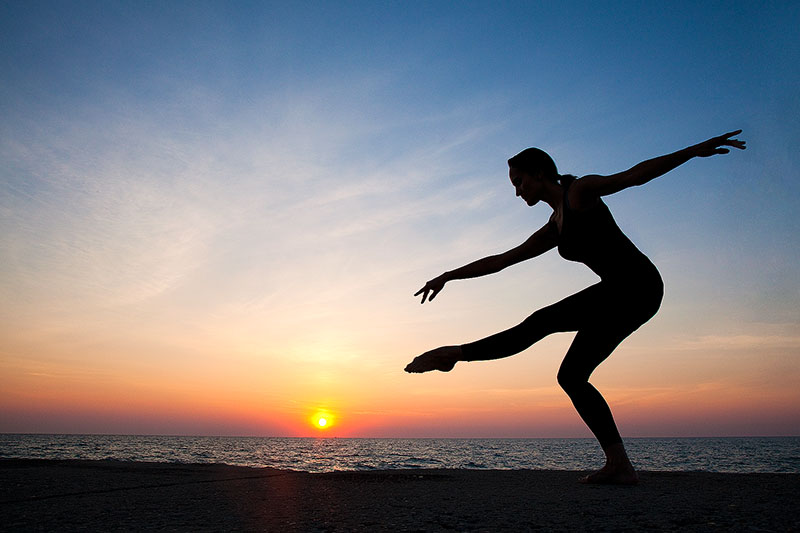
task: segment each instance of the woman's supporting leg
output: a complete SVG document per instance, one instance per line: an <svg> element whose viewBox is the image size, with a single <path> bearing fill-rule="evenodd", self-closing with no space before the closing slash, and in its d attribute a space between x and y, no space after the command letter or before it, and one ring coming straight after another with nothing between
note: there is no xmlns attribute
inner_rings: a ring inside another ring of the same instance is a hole
<svg viewBox="0 0 800 533"><path fill-rule="evenodd" d="M579 414L598 440L606 455L606 464L600 471L585 478L584 482L593 483L635 484L638 479L625 451L623 443L609 406L601 394L588 381L591 374L598 365L609 356L619 343L635 329L599 328L579 330L559 370L558 382L568 395Z"/></svg>
<svg viewBox="0 0 800 533"><path fill-rule="evenodd" d="M622 442L609 407L600 393L588 381L591 374L598 365L607 358L616 347L628 334L613 334L596 329L578 331L560 367L557 377L559 384L569 396L579 414L603 447Z"/></svg>

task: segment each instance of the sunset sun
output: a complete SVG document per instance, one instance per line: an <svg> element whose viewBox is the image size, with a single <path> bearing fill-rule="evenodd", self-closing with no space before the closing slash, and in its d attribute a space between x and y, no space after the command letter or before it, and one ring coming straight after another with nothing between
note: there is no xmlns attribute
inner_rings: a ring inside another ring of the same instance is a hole
<svg viewBox="0 0 800 533"><path fill-rule="evenodd" d="M320 409L316 411L310 416L308 420L317 430L324 431L331 429L335 422L333 414L329 411Z"/></svg>

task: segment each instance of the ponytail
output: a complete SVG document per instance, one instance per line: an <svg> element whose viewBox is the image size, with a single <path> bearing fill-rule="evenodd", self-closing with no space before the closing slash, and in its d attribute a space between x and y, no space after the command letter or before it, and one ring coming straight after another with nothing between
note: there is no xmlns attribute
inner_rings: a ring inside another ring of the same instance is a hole
<svg viewBox="0 0 800 533"><path fill-rule="evenodd" d="M576 178L577 180L577 176L570 174L565 174L563 175L559 175L558 178L558 182L561 186L567 188Z"/></svg>

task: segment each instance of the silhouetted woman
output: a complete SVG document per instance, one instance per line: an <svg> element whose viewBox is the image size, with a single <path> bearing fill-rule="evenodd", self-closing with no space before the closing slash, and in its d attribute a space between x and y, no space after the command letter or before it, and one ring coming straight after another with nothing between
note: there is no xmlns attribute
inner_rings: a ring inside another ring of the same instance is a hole
<svg viewBox="0 0 800 533"><path fill-rule="evenodd" d="M588 381L593 371L629 335L652 317L659 309L663 294L662 280L655 266L621 231L601 198L635 185L642 185L694 158L728 153L726 146L744 150L746 142L731 138L742 132L737 130L670 154L642 162L626 171L608 176L588 175L581 178L559 174L553 160L542 150L530 147L508 160L509 177L518 195L531 207L542 200L553 209L549 222L520 245L504 253L483 258L430 280L414 296L422 294L422 302L434 299L448 281L478 277L497 272L509 266L540 255L556 247L563 258L585 264L601 278L599 282L554 304L537 311L515 327L469 344L441 347L418 356L404 369L408 372L450 371L457 362L499 359L519 353L544 337L555 332L577 331L558 373L558 382L568 395L582 418L601 444L606 456L605 467L582 480L589 483L634 484L638 478L626 452L609 407L601 395Z"/></svg>

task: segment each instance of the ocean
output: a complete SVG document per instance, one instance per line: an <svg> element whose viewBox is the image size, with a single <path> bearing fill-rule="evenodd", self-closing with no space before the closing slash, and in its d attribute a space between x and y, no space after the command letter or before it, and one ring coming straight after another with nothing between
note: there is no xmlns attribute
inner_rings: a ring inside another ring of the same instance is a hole
<svg viewBox="0 0 800 533"><path fill-rule="evenodd" d="M602 452L594 439L479 439L445 438L440 439L346 438L220 437L97 435L0 434L0 458L80 459L180 463L220 463L232 465L267 467L312 472L327 472L343 470L404 469L411 468L592 470L603 464ZM739 438L627 438L626 446L636 469L658 471L698 471L732 473L800 473L800 437L743 437Z"/></svg>

